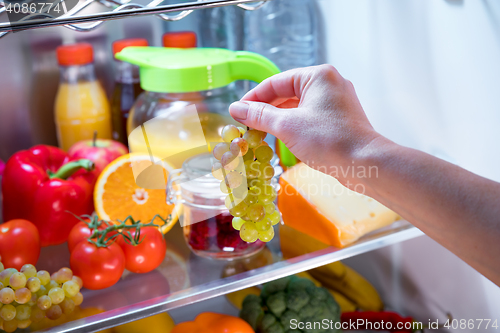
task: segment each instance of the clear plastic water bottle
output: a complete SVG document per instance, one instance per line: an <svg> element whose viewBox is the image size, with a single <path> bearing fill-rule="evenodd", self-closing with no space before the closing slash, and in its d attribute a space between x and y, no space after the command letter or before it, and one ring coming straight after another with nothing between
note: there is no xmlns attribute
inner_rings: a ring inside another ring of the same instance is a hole
<svg viewBox="0 0 500 333"><path fill-rule="evenodd" d="M245 50L257 52L273 61L282 71L294 68L315 65L318 61L318 17L316 5L314 0L275 0L267 2L261 9L245 12Z"/></svg>
<svg viewBox="0 0 500 333"><path fill-rule="evenodd" d="M199 29L201 36L201 43L203 47L207 47L224 48L232 50L243 50L244 46L244 10L236 6L225 6L201 10L201 16Z"/></svg>

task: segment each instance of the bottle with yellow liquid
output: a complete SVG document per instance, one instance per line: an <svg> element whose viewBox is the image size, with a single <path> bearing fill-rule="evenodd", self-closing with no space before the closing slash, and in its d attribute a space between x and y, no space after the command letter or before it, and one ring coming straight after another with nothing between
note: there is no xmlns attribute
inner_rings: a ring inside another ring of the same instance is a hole
<svg viewBox="0 0 500 333"><path fill-rule="evenodd" d="M111 126L110 107L104 90L96 78L93 60L93 48L88 42L69 45L64 45L57 48L57 56L60 67L60 83L55 102L55 120L59 145L63 150L67 150L75 143L82 140L92 139L95 131L100 139L111 139Z"/></svg>
<svg viewBox="0 0 500 333"><path fill-rule="evenodd" d="M212 48L185 48L128 47L114 56L118 59L139 65L141 86L145 91L139 97L132 108L128 119L127 130L129 134L129 147L132 152L140 152L150 154L167 162L177 168L181 167L183 162L189 158L210 151L216 143L221 141L220 136L222 128L228 124L240 125L229 115L228 106L239 98L234 84L235 80L251 80L259 82L270 76L279 72L278 68L269 60L255 53Z"/></svg>

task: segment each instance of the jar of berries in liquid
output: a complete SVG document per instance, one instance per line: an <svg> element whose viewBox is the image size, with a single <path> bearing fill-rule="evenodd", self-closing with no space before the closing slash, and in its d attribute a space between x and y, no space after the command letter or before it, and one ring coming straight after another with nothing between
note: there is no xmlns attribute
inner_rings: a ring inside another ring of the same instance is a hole
<svg viewBox="0 0 500 333"><path fill-rule="evenodd" d="M258 240L253 243L248 243L242 240L238 230L233 229L232 222L233 217L229 212L225 205L226 194L222 193L220 189L220 182L212 174L212 154L208 153L195 156L185 161L182 168L171 173L168 180L167 189L167 204L183 203L183 212L180 217L180 221L188 247L197 255L202 257L225 260L233 260L253 255L262 249L266 245Z"/></svg>

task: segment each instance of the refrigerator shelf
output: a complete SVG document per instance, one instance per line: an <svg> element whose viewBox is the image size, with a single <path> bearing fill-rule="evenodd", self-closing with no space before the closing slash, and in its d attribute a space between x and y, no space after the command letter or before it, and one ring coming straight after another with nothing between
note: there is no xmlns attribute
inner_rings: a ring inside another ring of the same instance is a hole
<svg viewBox="0 0 500 333"><path fill-rule="evenodd" d="M203 259L191 253L184 241L181 228L177 225L166 235L167 247L167 257L160 267L150 273L142 274L126 273L116 285L100 291L82 290L84 301L80 308L99 308L106 311L90 317L71 321L59 326L44 330L43 332L94 332L201 301L209 299L304 271L423 235L423 233L406 221L398 221L390 226L373 232L365 236L351 246L341 249L331 247L286 260L281 257L278 234L267 246L267 251L252 258L232 262ZM37 268L53 271L69 264L69 255L65 244L54 247L44 248Z"/></svg>
<svg viewBox="0 0 500 333"><path fill-rule="evenodd" d="M33 0L29 0L27 3L36 6L27 8L32 8L33 12L15 22L8 22L7 17L7 11L16 13L20 7L15 7L7 2L0 0L0 38L11 32L54 26L63 26L73 31L85 32L93 30L100 26L106 20L116 19L134 16L156 14L156 16L165 21L177 21L182 19L192 13L195 9L211 8L232 5L236 5L245 10L254 10L259 8L269 0L258 1L254 0L202 0L166 5L161 4L166 0L153 0L146 5L129 2L132 0L85 0L79 1L74 8L67 10L64 0L54 0L53 4L62 4L64 9L64 14L58 17L53 18L47 12L54 6L37 6L41 4ZM90 6L94 6L98 4L102 11L95 13L80 14L83 10ZM85 26L75 24L88 22L94 22ZM166 13L177 13L174 15L170 15ZM252 4L246 4L252 2Z"/></svg>

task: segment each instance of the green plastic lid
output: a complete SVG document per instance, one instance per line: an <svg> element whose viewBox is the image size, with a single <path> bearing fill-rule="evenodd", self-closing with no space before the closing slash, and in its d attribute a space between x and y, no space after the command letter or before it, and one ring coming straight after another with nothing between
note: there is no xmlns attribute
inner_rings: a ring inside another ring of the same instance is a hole
<svg viewBox="0 0 500 333"><path fill-rule="evenodd" d="M268 59L256 53L241 51L231 51L226 49L208 48L191 48L187 49L156 47L127 47L115 55L116 58L139 66L140 70L141 87L146 91L166 93L180 93L202 91L223 87L237 80L248 80L260 82L269 77L280 72L277 66Z"/></svg>

